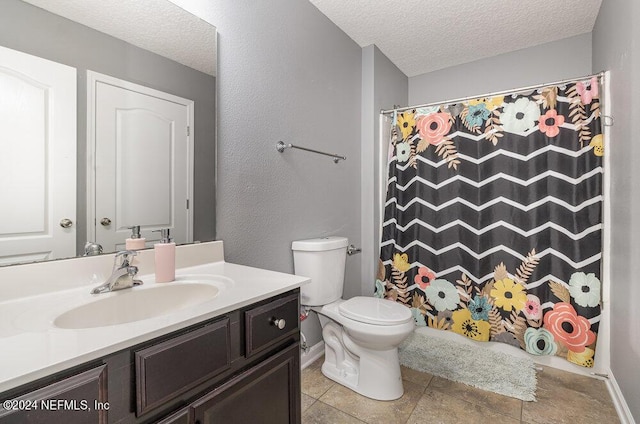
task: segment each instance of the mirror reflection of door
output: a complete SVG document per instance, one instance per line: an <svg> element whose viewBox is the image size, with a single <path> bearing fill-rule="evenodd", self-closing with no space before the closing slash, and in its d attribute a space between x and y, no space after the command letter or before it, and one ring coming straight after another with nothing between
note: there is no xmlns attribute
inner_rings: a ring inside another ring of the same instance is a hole
<svg viewBox="0 0 640 424"><path fill-rule="evenodd" d="M71 67L0 46L0 200L0 264L25 262L71 256L75 256L76 225L76 69Z"/></svg>
<svg viewBox="0 0 640 424"><path fill-rule="evenodd" d="M94 223L87 233L95 235L92 240L102 245L105 251L123 250L126 238L131 234L130 226L141 226L141 236L147 238L147 248L159 239L159 234L151 231L170 227L172 237L176 243L192 242L192 211L188 200L192 198L193 162L193 151L190 130L193 126L193 102L189 100L89 71L89 104L93 109L89 114L89 138L93 137L94 164L93 184L89 183L89 202L94 201L94 206L89 205L90 223Z"/></svg>

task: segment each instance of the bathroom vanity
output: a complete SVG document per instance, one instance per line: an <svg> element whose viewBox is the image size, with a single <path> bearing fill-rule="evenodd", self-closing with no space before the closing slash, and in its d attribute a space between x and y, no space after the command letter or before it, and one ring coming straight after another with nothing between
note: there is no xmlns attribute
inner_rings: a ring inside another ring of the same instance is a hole
<svg viewBox="0 0 640 424"><path fill-rule="evenodd" d="M306 278L222 262L222 242L200 244L204 252L194 253L199 245L178 247L178 266L176 283L153 283L151 273L141 275L143 286L103 295L86 296L92 285L69 288L35 296L19 297L0 303L0 318L7 320L0 329L0 401L0 423L148 423L300 423L299 287L307 282ZM138 298L140 312L117 311L109 317L106 308L116 310L120 301L128 302L133 293ZM186 305L163 314L163 290L172 286L169 297ZM176 293L195 288L196 300L182 299ZM140 254L140 270L149 271L146 250ZM20 307L28 309L29 318L16 312ZM206 285L216 287L217 291L202 291ZM91 310L101 317L91 317ZM3 282L8 275L0 275Z"/></svg>

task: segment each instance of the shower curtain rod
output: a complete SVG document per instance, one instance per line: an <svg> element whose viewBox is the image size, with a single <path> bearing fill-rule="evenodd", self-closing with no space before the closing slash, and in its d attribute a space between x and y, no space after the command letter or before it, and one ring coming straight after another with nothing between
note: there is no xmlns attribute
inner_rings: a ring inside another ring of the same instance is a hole
<svg viewBox="0 0 640 424"><path fill-rule="evenodd" d="M381 110L380 114L390 114L394 112L400 112L413 109L441 105L449 105L479 98L490 97L515 93L532 90L548 86L565 84L570 82L584 80L589 78L596 77L600 79L604 77L605 73L606 72L602 71L598 73L576 78L567 79L524 87L500 91L484 94L465 97L442 101L433 102L425 104L403 107L386 110Z"/></svg>

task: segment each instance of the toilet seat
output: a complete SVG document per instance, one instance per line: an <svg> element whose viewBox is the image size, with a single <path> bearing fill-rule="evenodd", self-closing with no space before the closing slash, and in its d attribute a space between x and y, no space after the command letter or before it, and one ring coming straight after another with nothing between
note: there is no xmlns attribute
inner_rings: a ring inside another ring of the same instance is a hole
<svg viewBox="0 0 640 424"><path fill-rule="evenodd" d="M412 316L411 312L408 308L397 303L389 300L371 297L359 296L347 300L339 304L338 310L341 315L352 320L368 324L384 326L389 326L402 324L412 320Z"/></svg>

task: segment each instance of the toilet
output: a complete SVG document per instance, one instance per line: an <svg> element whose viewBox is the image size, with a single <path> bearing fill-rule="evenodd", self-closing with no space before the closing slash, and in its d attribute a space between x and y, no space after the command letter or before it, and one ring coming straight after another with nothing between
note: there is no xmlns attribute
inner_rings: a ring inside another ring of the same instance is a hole
<svg viewBox="0 0 640 424"><path fill-rule="evenodd" d="M415 325L409 308L388 300L371 297L360 296L345 300L341 299L343 286L348 239L343 237L326 237L292 242L295 274L312 278L310 283L301 287L301 304L317 312L321 323L325 348L325 358L322 368L323 375L362 395L377 400L393 400L404 395L398 355L398 346L414 331Z"/></svg>

